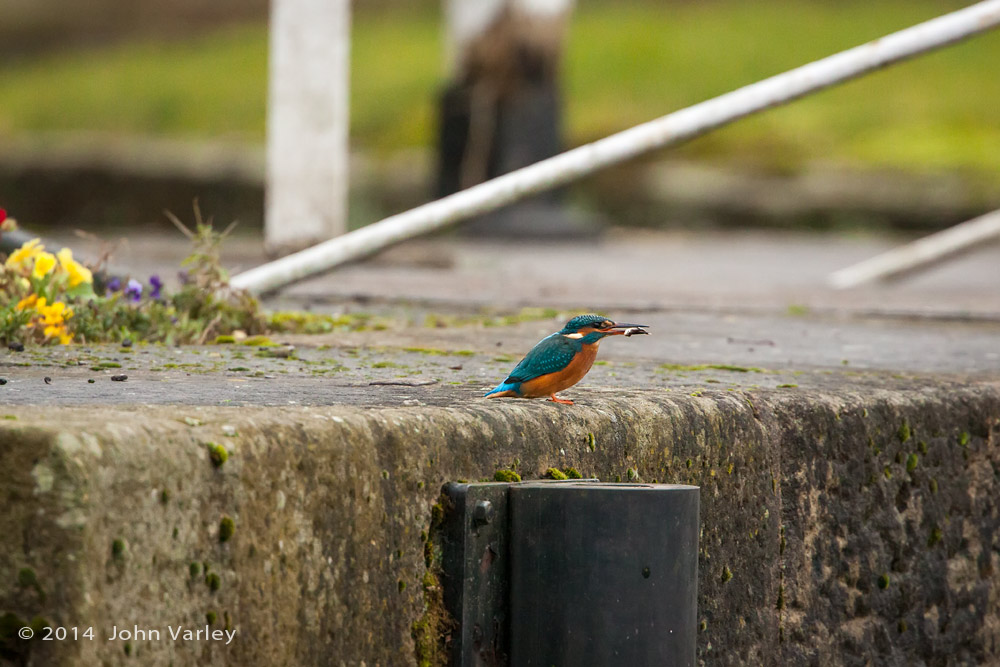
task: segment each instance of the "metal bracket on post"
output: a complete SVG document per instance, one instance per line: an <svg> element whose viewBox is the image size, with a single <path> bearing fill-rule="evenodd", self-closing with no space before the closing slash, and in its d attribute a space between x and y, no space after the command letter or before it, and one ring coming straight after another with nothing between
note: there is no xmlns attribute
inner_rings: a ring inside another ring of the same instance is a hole
<svg viewBox="0 0 1000 667"><path fill-rule="evenodd" d="M508 665L506 653L508 628L507 603L509 557L508 540L508 484L497 483L464 484L449 483L442 489L453 504L445 519L442 537L442 581L445 606L460 626L452 643L452 666L482 666Z"/></svg>
<svg viewBox="0 0 1000 667"><path fill-rule="evenodd" d="M694 665L695 658L698 520L698 487L660 484L605 484L593 479L518 483L448 484L443 490L452 502L443 524L442 577L445 604L459 626L453 641L452 666L561 665L587 664L595 667L628 664Z"/></svg>

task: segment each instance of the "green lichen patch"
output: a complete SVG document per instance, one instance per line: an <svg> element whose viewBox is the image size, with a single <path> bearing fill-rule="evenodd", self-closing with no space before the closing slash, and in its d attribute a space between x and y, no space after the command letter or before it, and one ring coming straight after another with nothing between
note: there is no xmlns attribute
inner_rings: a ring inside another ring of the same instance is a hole
<svg viewBox="0 0 1000 667"><path fill-rule="evenodd" d="M217 619L217 612L210 610L206 612L206 622L209 626L214 625Z"/></svg>
<svg viewBox="0 0 1000 667"><path fill-rule="evenodd" d="M922 440L917 443L918 451L925 456L928 452L928 444Z"/></svg>
<svg viewBox="0 0 1000 667"><path fill-rule="evenodd" d="M912 453L907 457L906 464L906 469L908 473L912 473L917 467L919 460L918 454Z"/></svg>
<svg viewBox="0 0 1000 667"><path fill-rule="evenodd" d="M720 370L743 373L764 373L763 369L756 367L749 367L726 364L700 364L688 365L668 363L659 364L658 368L662 370L677 371L692 371L715 370Z"/></svg>
<svg viewBox="0 0 1000 667"><path fill-rule="evenodd" d="M448 636L458 626L445 609L442 588L437 576L430 570L423 575L422 583L424 598L424 613L411 625L411 636L414 642L414 653L419 667L446 667L449 663Z"/></svg>
<svg viewBox="0 0 1000 667"><path fill-rule="evenodd" d="M912 436L912 431L911 427L908 422L904 420L900 426L897 431L897 437L901 443L907 442Z"/></svg>
<svg viewBox="0 0 1000 667"><path fill-rule="evenodd" d="M451 502L447 495L442 493L437 503L432 507L430 527L421 533L424 543L425 562L426 568L421 580L424 606L423 613L411 626L411 637L414 643L414 654L419 667L444 667L450 663L450 636L458 625L445 607L443 591L439 578L442 556L440 548L435 546L435 542L440 542L440 533L447 508L451 507ZM396 585L401 594L406 588L404 581L399 580Z"/></svg>
<svg viewBox="0 0 1000 667"><path fill-rule="evenodd" d="M883 574L879 576L877 581L877 585L879 589L884 590L888 588L891 582L888 574L883 573Z"/></svg>
<svg viewBox="0 0 1000 667"><path fill-rule="evenodd" d="M515 471L508 469L500 469L495 471L493 479L498 482L505 482L510 483L521 482L521 476Z"/></svg>
<svg viewBox="0 0 1000 667"><path fill-rule="evenodd" d="M587 435L587 443L588 449L593 453L596 449L596 440L595 436L593 432L589 432Z"/></svg>
<svg viewBox="0 0 1000 667"><path fill-rule="evenodd" d="M126 547L124 540L120 538L117 538L113 540L111 547L111 555L116 560L120 560L124 558Z"/></svg>
<svg viewBox="0 0 1000 667"><path fill-rule="evenodd" d="M191 562L189 565L189 573L191 578L194 579L198 578L201 573L201 564L197 562Z"/></svg>
<svg viewBox="0 0 1000 667"><path fill-rule="evenodd" d="M26 567L19 570L17 577L18 585L24 588L29 587L34 587L38 586L37 577L33 569Z"/></svg>
<svg viewBox="0 0 1000 667"><path fill-rule="evenodd" d="M732 580L733 576L732 572L728 566L724 566L720 578L721 583L726 583Z"/></svg>
<svg viewBox="0 0 1000 667"><path fill-rule="evenodd" d="M208 572L205 577L205 582L210 591L214 592L218 591L221 586L221 579L218 574L213 572Z"/></svg>
<svg viewBox="0 0 1000 667"><path fill-rule="evenodd" d="M943 538L943 532L939 526L933 526L930 532L927 543L928 547L932 547L939 543Z"/></svg>
<svg viewBox="0 0 1000 667"><path fill-rule="evenodd" d="M45 602L46 596L39 582L35 571L29 567L19 569L17 577L18 585L22 588L30 588L34 590L41 602Z"/></svg>
<svg viewBox="0 0 1000 667"><path fill-rule="evenodd" d="M229 457L229 453L222 445L212 442L206 442L205 446L208 452L211 463L214 467L218 468L225 464Z"/></svg>
<svg viewBox="0 0 1000 667"><path fill-rule="evenodd" d="M800 317L808 315L811 312L809 307L804 305L798 304L791 304L786 308L786 313L790 316Z"/></svg>
<svg viewBox="0 0 1000 667"><path fill-rule="evenodd" d="M576 468L572 467L563 468L563 472L567 478L572 479L582 479L582 473L578 472Z"/></svg>
<svg viewBox="0 0 1000 667"><path fill-rule="evenodd" d="M568 479L567 475L560 470L556 468L551 467L546 470L543 477L556 480L563 480Z"/></svg>
<svg viewBox="0 0 1000 667"><path fill-rule="evenodd" d="M275 347L279 345L269 337L262 335L255 335L247 338L240 342L240 345L256 347Z"/></svg>
<svg viewBox="0 0 1000 667"><path fill-rule="evenodd" d="M230 516L225 516L220 520L219 529L219 541L223 543L227 542L232 538L235 531L235 522Z"/></svg>
<svg viewBox="0 0 1000 667"><path fill-rule="evenodd" d="M970 435L966 430L960 433L958 440L958 444L963 447L968 446L970 439Z"/></svg>
<svg viewBox="0 0 1000 667"><path fill-rule="evenodd" d="M442 501L440 501L431 506L431 521L433 527L437 527L443 524L445 513L445 506Z"/></svg>
<svg viewBox="0 0 1000 667"><path fill-rule="evenodd" d="M797 388L798 384L788 383L777 384L777 388Z"/></svg>

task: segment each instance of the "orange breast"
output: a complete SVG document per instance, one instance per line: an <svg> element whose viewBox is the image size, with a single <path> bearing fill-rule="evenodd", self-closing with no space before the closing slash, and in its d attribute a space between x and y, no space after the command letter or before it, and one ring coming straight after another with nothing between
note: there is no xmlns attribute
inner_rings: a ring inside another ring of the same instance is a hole
<svg viewBox="0 0 1000 667"><path fill-rule="evenodd" d="M571 387L580 381L590 370L596 358L599 342L592 344L584 344L580 353L576 355L567 367L559 371L541 376L522 383L520 387L521 395L527 398L532 398L548 396Z"/></svg>

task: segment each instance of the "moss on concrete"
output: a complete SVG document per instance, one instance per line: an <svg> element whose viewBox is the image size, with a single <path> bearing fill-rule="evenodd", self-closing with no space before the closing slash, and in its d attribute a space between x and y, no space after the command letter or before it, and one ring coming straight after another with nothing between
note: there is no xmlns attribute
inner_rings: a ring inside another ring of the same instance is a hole
<svg viewBox="0 0 1000 667"><path fill-rule="evenodd" d="M434 532L446 510L435 492L446 480L487 478L516 458L521 472L575 468L608 480L634 473L635 478L702 486L699 601L699 658L707 664L808 664L816 655L835 656L835 664L862 664L890 654L906 661L987 663L998 658L990 628L1000 627L999 539L1000 389L990 384L911 383L910 387L727 391L707 389L697 399L682 392L623 391L613 396L593 395L571 407L524 401L457 401L450 407L187 408L188 424L170 407L105 408L97 418L91 408L13 408L18 420L0 420L0 469L11 472L0 481L0 534L31 537L5 541L0 562L0 612L99 626L107 619L163 625L177 617L201 621L212 611L241 633L229 647L134 643L132 658L154 663L317 664L334 655L350 663L391 664L440 661L448 622L427 611L439 608ZM123 650L106 642L51 644L30 655L35 664L118 664ZM207 464L205 442L222 442L238 431L238 453L219 468ZM221 518L239 518L239 538L221 542ZM22 569L30 567L47 599L23 584ZM901 442L899 430L904 421L913 431Z"/></svg>

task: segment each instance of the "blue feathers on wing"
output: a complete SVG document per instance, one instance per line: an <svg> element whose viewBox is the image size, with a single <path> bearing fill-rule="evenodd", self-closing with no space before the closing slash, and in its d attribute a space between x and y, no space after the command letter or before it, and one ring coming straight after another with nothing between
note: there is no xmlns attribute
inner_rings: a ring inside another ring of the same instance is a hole
<svg viewBox="0 0 1000 667"><path fill-rule="evenodd" d="M581 349L582 345L579 339L568 338L556 332L542 340L522 359L501 384L486 394L486 396L510 390L519 392L521 383L526 382L535 378L564 369Z"/></svg>

